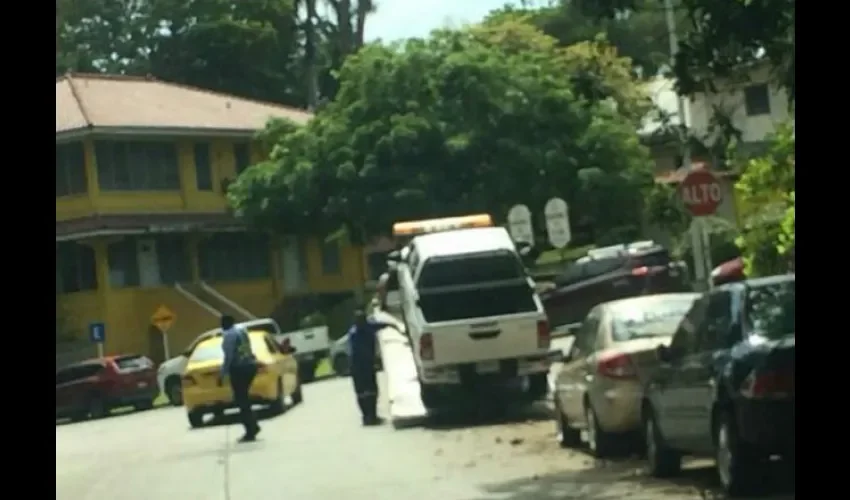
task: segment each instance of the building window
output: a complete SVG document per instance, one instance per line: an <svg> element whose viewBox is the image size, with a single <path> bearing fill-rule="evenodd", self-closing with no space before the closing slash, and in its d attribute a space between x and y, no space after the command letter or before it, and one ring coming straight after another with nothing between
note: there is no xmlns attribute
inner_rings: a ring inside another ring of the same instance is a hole
<svg viewBox="0 0 850 500"><path fill-rule="evenodd" d="M85 170L85 164L83 144L80 142L64 144L56 145L55 157L56 177L56 197L76 194L87 193L87 178Z"/></svg>
<svg viewBox="0 0 850 500"><path fill-rule="evenodd" d="M251 161L250 154L250 146L246 143L238 143L233 146L236 172L237 176L250 166Z"/></svg>
<svg viewBox="0 0 850 500"><path fill-rule="evenodd" d="M72 242L61 242L56 245L57 275L57 293L70 293L97 289L97 284L95 257L94 252L92 248Z"/></svg>
<svg viewBox="0 0 850 500"><path fill-rule="evenodd" d="M322 270L324 275L339 275L341 271L341 266L340 247L339 240L335 240L323 243L321 251L322 255Z"/></svg>
<svg viewBox="0 0 850 500"><path fill-rule="evenodd" d="M265 279L270 277L270 247L268 238L265 234L231 233L218 233L201 242L199 246L199 259L201 278L210 281L237 281L244 280Z"/></svg>
<svg viewBox="0 0 850 500"><path fill-rule="evenodd" d="M127 237L120 241L109 244L107 252L108 256L110 286L114 288L133 287L139 286L140 282L137 254L137 242L135 237Z"/></svg>
<svg viewBox="0 0 850 500"><path fill-rule="evenodd" d="M765 84L759 84L748 87L744 90L746 112L748 116L752 116L769 115L771 111L770 104L770 99L768 86Z"/></svg>
<svg viewBox="0 0 850 500"><path fill-rule="evenodd" d="M194 146L194 159L196 178L196 182L197 190L202 191L212 191L212 186L213 182L212 177L211 150L211 145L208 143L196 143Z"/></svg>
<svg viewBox="0 0 850 500"><path fill-rule="evenodd" d="M190 281L191 277L191 271L189 255L186 249L185 240L182 235L162 235L155 238L156 242L157 259L160 270L160 278L162 283L170 285L177 283Z"/></svg>
<svg viewBox="0 0 850 500"><path fill-rule="evenodd" d="M126 190L135 191L158 190L179 190L180 184L177 149L173 142L137 142L97 141L96 146L96 159L99 184L103 190Z"/></svg>

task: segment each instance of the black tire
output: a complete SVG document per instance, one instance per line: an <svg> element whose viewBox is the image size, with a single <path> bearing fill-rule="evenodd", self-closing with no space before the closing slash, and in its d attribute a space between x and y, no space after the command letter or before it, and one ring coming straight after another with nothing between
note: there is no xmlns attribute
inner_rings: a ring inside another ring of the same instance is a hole
<svg viewBox="0 0 850 500"><path fill-rule="evenodd" d="M350 364L349 357L343 353L335 355L332 363L334 372L339 376L346 376L350 375Z"/></svg>
<svg viewBox="0 0 850 500"><path fill-rule="evenodd" d="M182 391L182 387L180 379L178 376L171 376L166 379L164 388L165 390L167 399L172 406L180 406L183 404Z"/></svg>
<svg viewBox="0 0 850 500"><path fill-rule="evenodd" d="M587 426L587 439L588 449L594 457L602 459L614 456L617 452L617 435L606 431L601 428L597 414L588 400L585 404L585 411Z"/></svg>
<svg viewBox="0 0 850 500"><path fill-rule="evenodd" d="M194 429L202 427L204 425L203 418L203 413L198 411L187 411L187 416L190 426Z"/></svg>
<svg viewBox="0 0 850 500"><path fill-rule="evenodd" d="M95 395L90 397L87 407L88 411L87 412L91 419L99 419L108 416L109 410L103 400L100 396Z"/></svg>
<svg viewBox="0 0 850 500"><path fill-rule="evenodd" d="M276 415L284 413L285 409L285 395L283 390L283 386L282 379L279 378L277 384L277 398L268 406L271 412Z"/></svg>
<svg viewBox="0 0 850 500"><path fill-rule="evenodd" d="M311 362L309 363L298 364L299 380L302 383L309 383L315 380L316 363Z"/></svg>
<svg viewBox="0 0 850 500"><path fill-rule="evenodd" d="M739 438L736 424L732 413L727 411L720 415L714 428L715 456L719 481L724 491L728 496L733 497L763 493L761 485L771 483L763 480L767 467L768 457L760 454L745 443Z"/></svg>
<svg viewBox="0 0 850 500"><path fill-rule="evenodd" d="M292 400L292 404L295 405L301 404L303 401L303 396L302 387L300 383L301 382L299 382L298 386L292 394L291 396Z"/></svg>
<svg viewBox="0 0 850 500"><path fill-rule="evenodd" d="M560 407L559 399L557 394L554 395L555 400L554 407L556 424L556 428L558 432L558 442L561 447L568 448L574 448L581 445L581 431L570 427L566 417Z"/></svg>
<svg viewBox="0 0 850 500"><path fill-rule="evenodd" d="M150 400L146 400L139 402L135 404L134 405L135 410L140 411L146 411L152 409L154 405L154 401L152 399Z"/></svg>
<svg viewBox="0 0 850 500"><path fill-rule="evenodd" d="M644 411L643 428L648 466L650 475L660 478L671 477L676 475L680 472L682 458L680 453L668 447L661 433L655 417L654 412L651 408L645 407Z"/></svg>
<svg viewBox="0 0 850 500"><path fill-rule="evenodd" d="M529 383L527 395L528 399L533 402L545 399L549 392L548 379L548 373L539 373L530 375L529 376Z"/></svg>
<svg viewBox="0 0 850 500"><path fill-rule="evenodd" d="M441 405L441 396L437 388L425 385L420 383L420 394L423 405L427 409L438 409Z"/></svg>

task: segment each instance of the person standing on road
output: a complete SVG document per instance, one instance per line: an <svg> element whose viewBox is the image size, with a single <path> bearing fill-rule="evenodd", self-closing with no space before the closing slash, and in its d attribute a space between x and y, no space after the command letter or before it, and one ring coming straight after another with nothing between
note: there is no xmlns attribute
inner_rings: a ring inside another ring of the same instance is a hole
<svg viewBox="0 0 850 500"><path fill-rule="evenodd" d="M222 346L224 357L219 380L219 386L225 377L229 378L234 400L239 409L241 421L245 429L245 435L238 441L243 442L253 441L261 430L251 407L249 392L251 384L257 373L256 358L253 354L248 333L244 328L235 325L234 317L227 315L222 315L220 322L222 333Z"/></svg>
<svg viewBox="0 0 850 500"><path fill-rule="evenodd" d="M378 389L375 370L377 342L377 332L384 328L391 327L396 328L391 324L382 322L370 317L368 317L362 309L354 312L354 323L347 332L351 356L351 375L358 403L362 416L362 425L379 425L381 421L377 414Z"/></svg>

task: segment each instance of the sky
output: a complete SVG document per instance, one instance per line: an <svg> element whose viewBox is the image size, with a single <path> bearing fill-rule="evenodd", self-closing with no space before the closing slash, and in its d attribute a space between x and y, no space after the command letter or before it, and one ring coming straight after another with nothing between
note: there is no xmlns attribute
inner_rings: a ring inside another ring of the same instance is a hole
<svg viewBox="0 0 850 500"><path fill-rule="evenodd" d="M427 36L431 30L444 27L460 27L465 24L477 22L484 18L489 11L502 7L507 3L519 4L519 0L376 0L377 10L366 22L366 40L373 40L380 38L387 42L405 38Z"/></svg>

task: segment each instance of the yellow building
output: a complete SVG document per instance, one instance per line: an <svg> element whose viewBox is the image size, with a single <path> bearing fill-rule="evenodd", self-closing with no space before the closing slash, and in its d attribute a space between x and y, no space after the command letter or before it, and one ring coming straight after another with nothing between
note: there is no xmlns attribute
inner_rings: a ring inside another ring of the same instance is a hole
<svg viewBox="0 0 850 500"><path fill-rule="evenodd" d="M285 322L291 319L300 298L322 294L349 295L360 286L367 274L362 250L317 238L273 236L245 229L229 213L224 193L228 183L263 154L254 147L250 138L271 117L284 117L303 124L312 116L304 111L142 78L95 75L67 75L56 81L56 246L57 332L85 344L91 322L106 324L106 353L144 353L156 360L164 359L163 335L151 325L151 316L162 305L174 313L175 319L167 337L170 354L181 351L199 332L217 325L219 313L229 313L240 319L273 315Z"/></svg>

